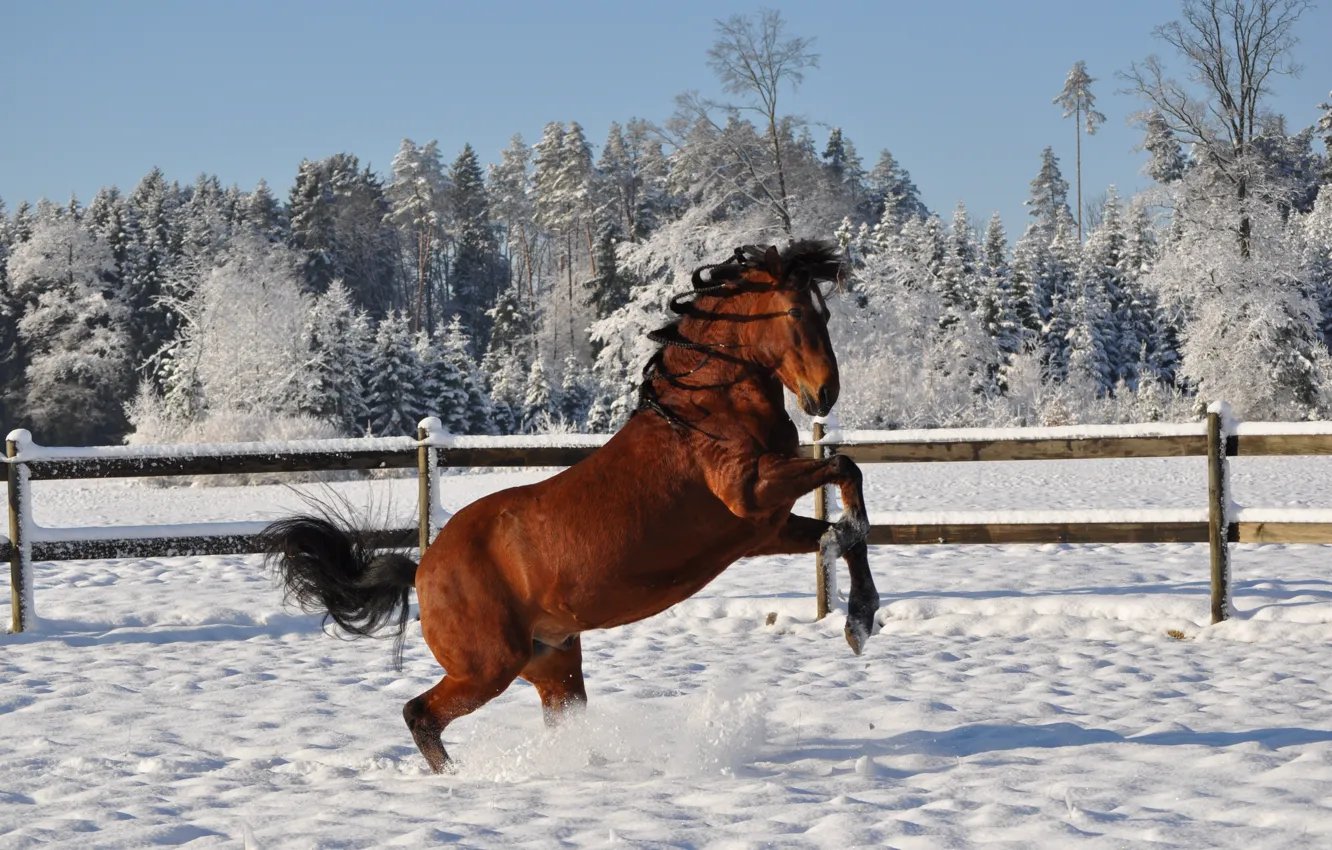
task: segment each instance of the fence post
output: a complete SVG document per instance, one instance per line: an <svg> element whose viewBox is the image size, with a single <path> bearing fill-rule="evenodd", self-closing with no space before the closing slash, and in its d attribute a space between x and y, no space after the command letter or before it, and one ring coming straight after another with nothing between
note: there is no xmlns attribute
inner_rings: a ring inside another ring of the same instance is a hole
<svg viewBox="0 0 1332 850"><path fill-rule="evenodd" d="M419 423L417 437L422 444L418 446L419 559L424 557L432 538L431 517L434 495L435 479L433 465L433 450L424 443L430 435L431 420L427 419Z"/></svg>
<svg viewBox="0 0 1332 850"><path fill-rule="evenodd" d="M829 569L835 569L835 565L829 565L824 562L821 546L815 553L817 614L816 619L822 619L829 614L831 603L828 576ZM814 459L824 459L825 449L821 442L825 434L825 423L820 419L816 419L812 424L813 453ZM814 490L814 518L818 520L827 520L827 487L820 486Z"/></svg>
<svg viewBox="0 0 1332 850"><path fill-rule="evenodd" d="M9 535L11 543L11 608L12 616L11 631L15 633L30 630L35 624L30 543L26 537L26 520L30 513L28 502L30 495L26 464L16 463L11 460L19 454L21 444L30 442L30 434L25 430L20 429L10 433L7 439L7 456L11 461L8 466Z"/></svg>
<svg viewBox="0 0 1332 850"><path fill-rule="evenodd" d="M1225 422L1228 417L1228 406L1222 401L1209 406L1207 414L1207 448L1209 491L1209 539L1211 574L1211 623L1216 624L1228 619L1231 613L1230 594L1230 556L1228 540L1228 520L1227 511L1228 493Z"/></svg>

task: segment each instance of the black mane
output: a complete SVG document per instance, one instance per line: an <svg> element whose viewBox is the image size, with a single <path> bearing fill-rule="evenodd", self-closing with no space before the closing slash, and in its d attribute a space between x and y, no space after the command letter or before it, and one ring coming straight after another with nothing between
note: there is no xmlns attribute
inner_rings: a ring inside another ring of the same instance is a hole
<svg viewBox="0 0 1332 850"><path fill-rule="evenodd" d="M669 303L669 309L681 318L697 314L696 300L699 295L728 296L746 292L744 272L752 270L767 273L779 286L792 285L800 289L815 288L822 300L822 292L816 288L821 281L839 285L846 269L839 251L831 242L811 238L791 241L783 251L767 245L747 245L736 248L732 256L719 263L700 266L691 275L693 290L674 296ZM706 433L662 405L653 381L664 380L679 388L700 389L704 387L684 385L681 380L713 358L744 362L723 351L725 345L701 343L686 339L679 330L680 318L671 323L648 334L648 338L661 346L644 365L635 414L649 409L659 414L678 430L685 429ZM707 352L704 361L689 373L673 374L664 368L664 353L669 346Z"/></svg>

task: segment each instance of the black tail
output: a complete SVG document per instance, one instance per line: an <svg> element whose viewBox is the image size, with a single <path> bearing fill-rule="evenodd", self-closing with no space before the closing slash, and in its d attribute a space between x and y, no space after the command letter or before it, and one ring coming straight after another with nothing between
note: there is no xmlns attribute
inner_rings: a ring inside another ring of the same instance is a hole
<svg viewBox="0 0 1332 850"><path fill-rule="evenodd" d="M268 565L273 568L285 591L284 601L293 601L307 613L323 613L325 626L330 619L352 637L371 636L396 619L395 662L401 668L402 646L409 613L409 592L414 585L417 564L405 555L391 552L378 553L369 545L366 533L330 513L324 516L302 515L275 521L266 528L259 540Z"/></svg>

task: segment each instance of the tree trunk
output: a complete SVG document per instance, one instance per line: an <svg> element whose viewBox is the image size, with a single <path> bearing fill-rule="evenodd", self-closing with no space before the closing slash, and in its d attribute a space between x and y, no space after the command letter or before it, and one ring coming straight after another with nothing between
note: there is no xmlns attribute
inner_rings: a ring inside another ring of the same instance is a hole
<svg viewBox="0 0 1332 850"><path fill-rule="evenodd" d="M1251 220L1247 210L1247 177L1241 175L1238 182L1237 195L1240 205L1239 240L1240 256L1245 259L1249 259L1251 251Z"/></svg>
<svg viewBox="0 0 1332 850"><path fill-rule="evenodd" d="M425 228L421 227L418 231L418 284L416 309L413 319L412 332L420 331L421 319L424 305L425 287L425 272L429 247L429 234Z"/></svg>
<svg viewBox="0 0 1332 850"><path fill-rule="evenodd" d="M777 170L780 205L778 211L784 230L788 236L792 233L792 223L789 211L789 205L784 176L784 169L781 156L780 142L776 125L775 110L769 109L769 124L774 150L774 157Z"/></svg>
<svg viewBox="0 0 1332 850"><path fill-rule="evenodd" d="M1080 106L1080 101L1076 107L1075 123L1076 145L1077 212L1077 224L1079 244L1083 241L1082 221L1083 212L1082 201L1081 168L1081 138L1082 132Z"/></svg>
<svg viewBox="0 0 1332 850"><path fill-rule="evenodd" d="M592 233L590 227L590 222L585 222L585 228L590 270L593 277L597 275L596 261L595 259Z"/></svg>

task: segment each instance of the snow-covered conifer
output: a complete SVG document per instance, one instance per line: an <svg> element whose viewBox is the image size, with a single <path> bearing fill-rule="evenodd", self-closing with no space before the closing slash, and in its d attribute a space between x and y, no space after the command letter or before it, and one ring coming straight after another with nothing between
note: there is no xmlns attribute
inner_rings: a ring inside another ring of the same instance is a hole
<svg viewBox="0 0 1332 850"><path fill-rule="evenodd" d="M15 245L7 261L7 277L15 300L27 306L16 330L29 359L24 372L22 410L31 423L52 442L80 445L111 439L124 427L123 400L128 393L129 343L124 330L128 314L123 304L104 293L105 279L115 270L111 247L70 217L35 224L28 240Z"/></svg>
<svg viewBox="0 0 1332 850"><path fill-rule="evenodd" d="M306 366L299 406L300 411L332 424L345 436L359 436L366 432L370 420L365 385L371 365L373 334L366 314L353 306L351 295L341 281L335 280L324 294L312 298L304 327Z"/></svg>
<svg viewBox="0 0 1332 850"><path fill-rule="evenodd" d="M1041 153L1041 167L1036 177L1032 181L1030 198L1025 202L1029 209L1029 214L1034 217L1035 223L1043 229L1049 238L1053 238L1056 228L1061 217L1072 217L1067 204L1068 184L1063 178L1059 168L1058 161L1050 147L1046 147Z"/></svg>
<svg viewBox="0 0 1332 850"><path fill-rule="evenodd" d="M422 379L420 365L414 349L409 319L404 314L394 311L382 318L375 334L369 378L366 385L370 414L370 432L375 436L415 435L419 415L417 391Z"/></svg>

